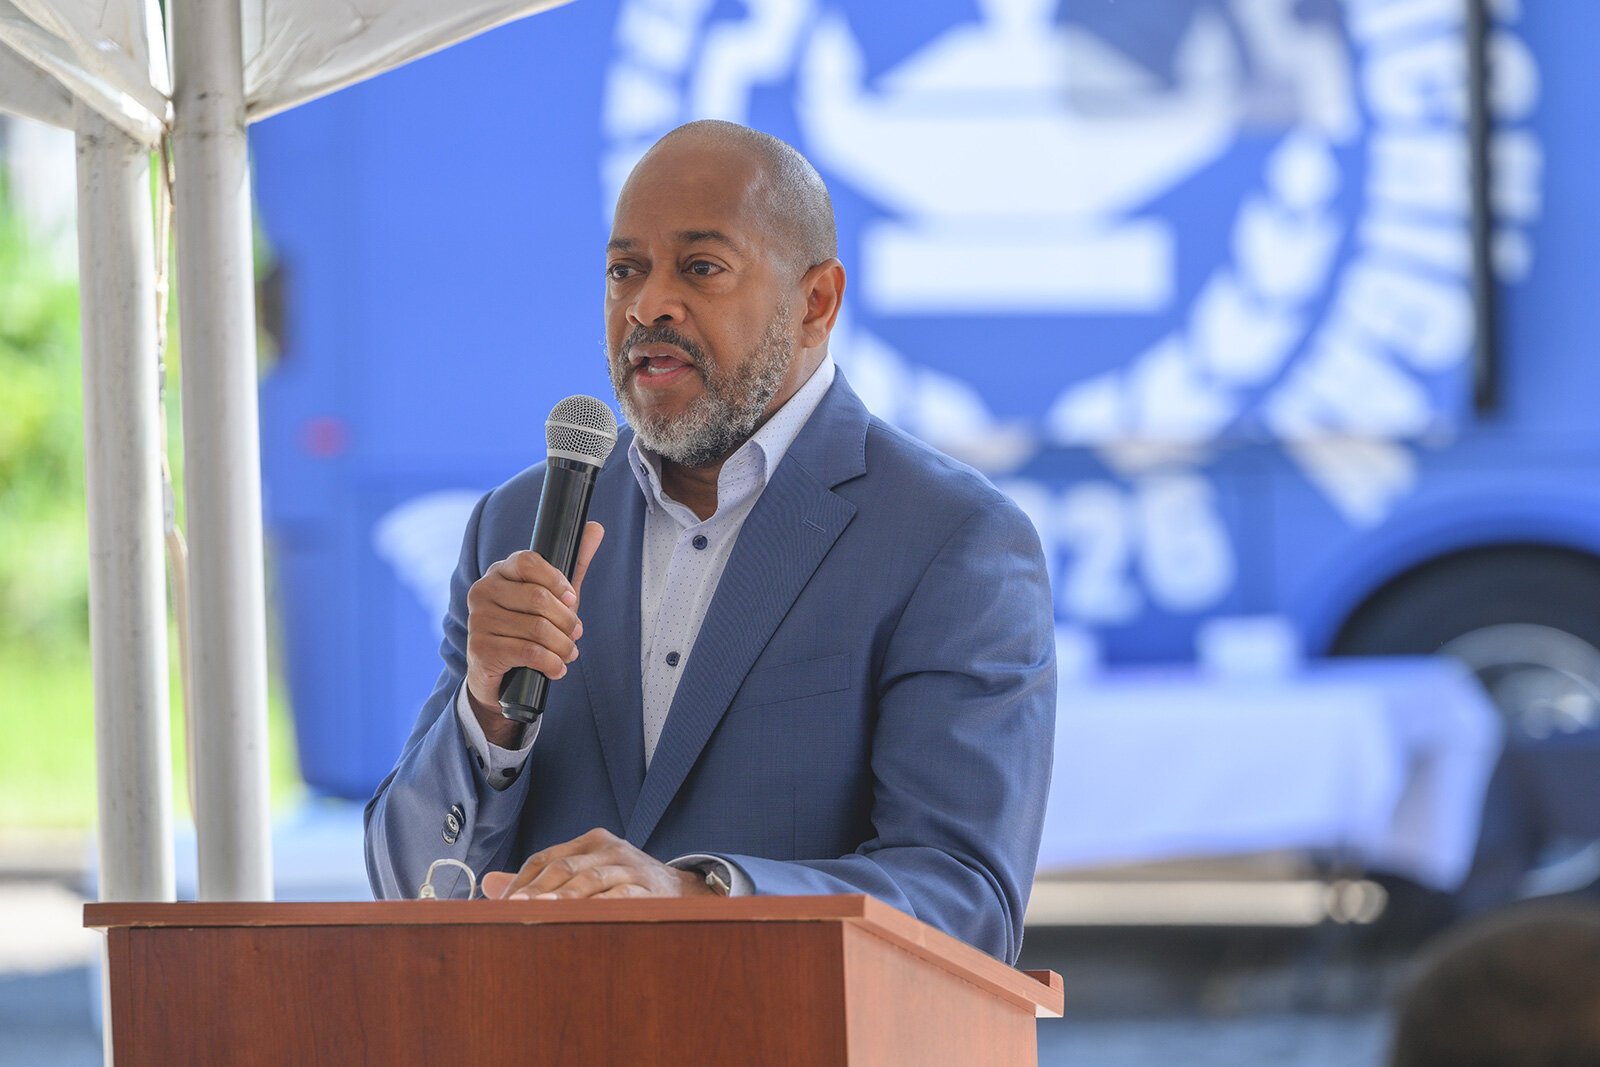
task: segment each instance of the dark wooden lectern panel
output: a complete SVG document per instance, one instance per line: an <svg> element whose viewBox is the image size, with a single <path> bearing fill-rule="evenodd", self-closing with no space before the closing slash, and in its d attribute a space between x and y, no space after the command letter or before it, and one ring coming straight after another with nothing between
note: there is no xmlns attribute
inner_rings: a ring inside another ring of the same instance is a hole
<svg viewBox="0 0 1600 1067"><path fill-rule="evenodd" d="M847 1062L853 1064L947 1065L952 1064L1001 1065L1037 1063L1036 1035L1031 1020L1020 1026L1018 1010L989 997L977 996L968 981L952 973L929 968L914 955L900 948L885 949L882 942L866 931L846 926L844 933L845 970L849 974L851 1019Z"/></svg>
<svg viewBox="0 0 1600 1067"><path fill-rule="evenodd" d="M144 977L112 1011L118 1065L317 1064L354 1052L352 1061L382 1064L525 1063L629 1063L639 1048L679 1051L660 1062L814 1064L843 1062L846 1048L842 1006L828 1001L844 987L838 956L821 943L840 930L819 925L720 930L710 948L701 924L662 924L624 929L605 926L503 926L282 928L266 939L247 929L128 930L130 966ZM740 966L717 967L718 956L740 960Z"/></svg>
<svg viewBox="0 0 1600 1067"><path fill-rule="evenodd" d="M497 1063L650 1064L1033 1063L1035 1013L1060 1013L1059 977L1023 975L869 898L833 897L647 902L393 902L366 904L239 904L89 905L85 920L110 932L111 1024L117 1065Z"/></svg>

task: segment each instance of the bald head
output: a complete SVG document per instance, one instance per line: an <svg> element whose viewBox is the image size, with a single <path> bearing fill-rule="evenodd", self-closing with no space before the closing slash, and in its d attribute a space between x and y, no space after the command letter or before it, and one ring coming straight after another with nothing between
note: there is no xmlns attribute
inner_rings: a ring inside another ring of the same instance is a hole
<svg viewBox="0 0 1600 1067"><path fill-rule="evenodd" d="M665 135L640 159L636 172L659 154L677 149L697 149L740 156L754 164L759 174L759 212L780 248L785 251L797 273L837 256L837 232L831 199L822 178L809 161L791 145L769 134L732 122L708 119L683 124Z"/></svg>

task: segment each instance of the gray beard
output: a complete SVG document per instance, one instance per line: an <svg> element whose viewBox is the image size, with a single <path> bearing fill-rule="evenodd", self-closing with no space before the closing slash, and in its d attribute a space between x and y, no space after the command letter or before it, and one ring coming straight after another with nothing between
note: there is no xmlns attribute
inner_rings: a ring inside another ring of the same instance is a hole
<svg viewBox="0 0 1600 1067"><path fill-rule="evenodd" d="M689 468L707 467L727 457L753 435L781 384L794 356L787 308L780 306L750 357L729 374L712 368L709 361L697 360L694 370L703 376L704 392L679 415L647 414L636 405L625 386L629 368L625 354L609 359L614 390L625 419L633 428L640 445L670 461Z"/></svg>

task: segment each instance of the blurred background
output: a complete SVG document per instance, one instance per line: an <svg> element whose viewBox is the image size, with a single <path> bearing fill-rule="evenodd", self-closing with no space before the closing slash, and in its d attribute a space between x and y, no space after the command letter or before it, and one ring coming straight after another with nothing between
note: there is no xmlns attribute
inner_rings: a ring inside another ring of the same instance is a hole
<svg viewBox="0 0 1600 1067"><path fill-rule="evenodd" d="M1392 1001L1417 949L1443 930L1526 897L1593 895L1600 861L1600 327L1591 49L1600 9L1586 0L1140 0L937 0L906 6L851 0L580 0L254 125L262 432L272 617L272 770L280 899L364 896L359 807L392 763L438 671L439 624L466 514L481 493L541 457L544 415L568 393L610 396L600 341L602 250L619 182L650 142L688 118L727 117L784 137L813 160L833 190L850 290L832 351L872 410L989 474L1035 521L1053 573L1061 679L1056 768L1024 962L1066 976L1068 1019L1040 1023L1042 1063L1379 1063ZM93 884L94 775L71 135L0 115L0 1034L0 1064L99 1062L93 936L76 929ZM182 487L175 327L166 367L170 462ZM175 808L186 819L183 706L173 665ZM194 894L193 830L179 830L179 896Z"/></svg>

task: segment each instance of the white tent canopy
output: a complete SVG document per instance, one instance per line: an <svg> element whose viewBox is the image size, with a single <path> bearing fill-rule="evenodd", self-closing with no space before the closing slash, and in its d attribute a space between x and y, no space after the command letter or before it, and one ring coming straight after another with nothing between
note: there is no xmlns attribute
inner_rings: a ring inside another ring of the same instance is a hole
<svg viewBox="0 0 1600 1067"><path fill-rule="evenodd" d="M0 0L0 107L76 131L80 126L70 106L63 115L59 105L63 94L146 146L156 145L170 121L170 79L158 5L152 0L113 0L107 4L85 0Z"/></svg>
<svg viewBox="0 0 1600 1067"><path fill-rule="evenodd" d="M185 367L183 404L191 578L187 600L193 636L190 703L202 899L268 899L271 895L265 752L265 628L249 183L245 125L565 0L344 0L168 0L164 12L157 0L0 0L0 109L74 131L77 143L91 611L100 807L101 897L108 900L169 900L174 893L167 744L167 672L154 229L149 188L151 153L169 139L176 163L175 218Z"/></svg>
<svg viewBox="0 0 1600 1067"><path fill-rule="evenodd" d="M80 102L137 141L153 148L172 123L172 78L158 0L0 0L0 109L76 130L72 104ZM366 0L335 5L315 0L219 0L234 5L239 26L246 121L256 121L567 0L459 0L446 6L429 0Z"/></svg>

